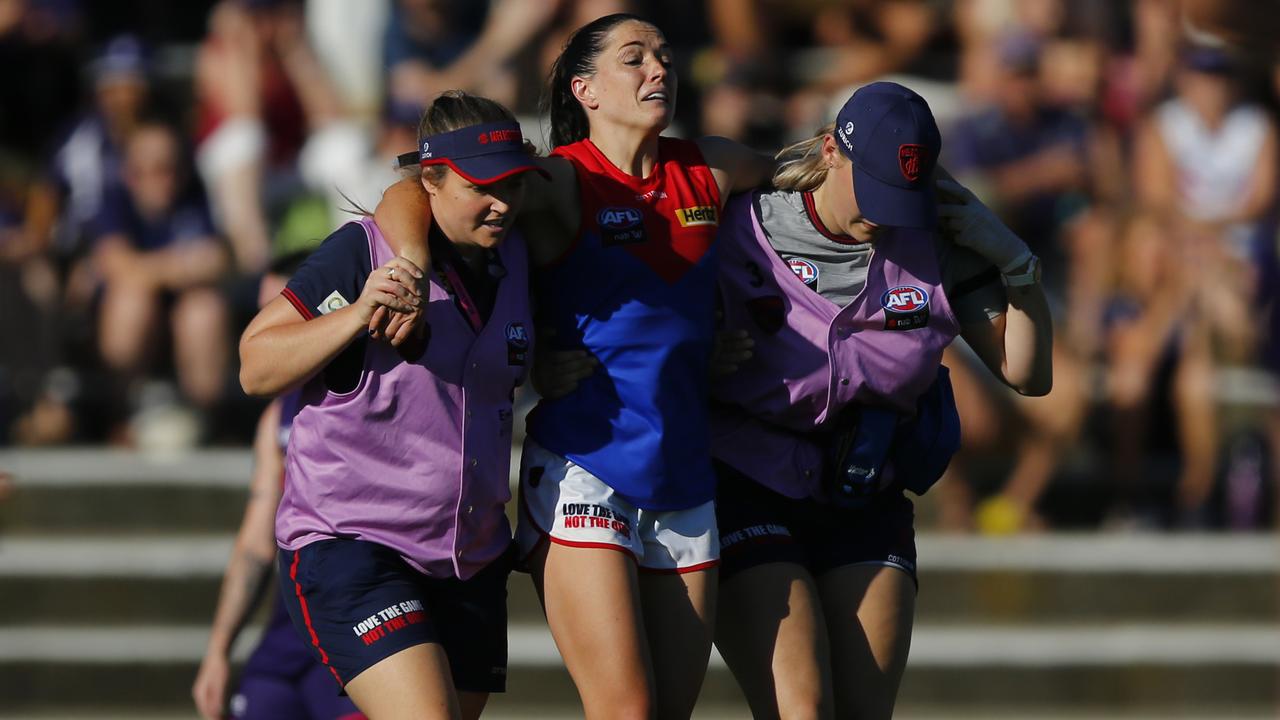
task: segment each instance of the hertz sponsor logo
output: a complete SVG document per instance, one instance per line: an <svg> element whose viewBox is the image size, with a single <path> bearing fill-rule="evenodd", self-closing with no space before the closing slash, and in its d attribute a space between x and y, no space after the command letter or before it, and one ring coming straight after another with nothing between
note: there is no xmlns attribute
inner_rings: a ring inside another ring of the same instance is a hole
<svg viewBox="0 0 1280 720"><path fill-rule="evenodd" d="M717 207L708 205L706 206L698 206L687 208L683 208L676 210L676 216L679 222L682 227L709 225L714 226L718 226L718 216Z"/></svg>

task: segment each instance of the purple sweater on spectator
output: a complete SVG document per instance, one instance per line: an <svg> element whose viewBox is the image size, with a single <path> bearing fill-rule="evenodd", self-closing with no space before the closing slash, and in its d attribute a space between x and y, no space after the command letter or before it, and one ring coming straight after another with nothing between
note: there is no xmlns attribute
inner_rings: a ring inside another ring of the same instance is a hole
<svg viewBox="0 0 1280 720"><path fill-rule="evenodd" d="M811 497L819 488L823 449L805 434L826 429L845 407L853 403L888 407L908 415L914 413L918 397L935 381L943 351L959 333L959 325L942 287L942 277L932 232L893 228L877 238L864 289L842 308L813 291L772 248L755 213L753 193L733 197L725 211L720 233L720 280L726 329L745 329L754 340L753 357L732 374L716 379L711 390L716 403L712 425L712 456L777 492L792 498Z"/></svg>
<svg viewBox="0 0 1280 720"><path fill-rule="evenodd" d="M336 393L326 384L323 372L303 386L286 458L286 484L277 517L277 542L290 551L319 540L341 537L375 542L396 550L407 562L430 577L468 579L508 549L512 534L502 506L511 498L508 484L514 388L524 380L532 326L528 296L527 256L522 238L513 232L496 253L506 271L497 291L491 315L478 335L456 307L447 288L432 275L426 317L432 338L419 358L409 362L385 342L364 342L358 381L351 390ZM352 273L368 273L394 256L372 220L366 219L335 234L361 229L368 243L367 267L352 267ZM356 301L337 293L306 306L291 298L303 314ZM305 264L290 282L290 288L305 286L309 267Z"/></svg>

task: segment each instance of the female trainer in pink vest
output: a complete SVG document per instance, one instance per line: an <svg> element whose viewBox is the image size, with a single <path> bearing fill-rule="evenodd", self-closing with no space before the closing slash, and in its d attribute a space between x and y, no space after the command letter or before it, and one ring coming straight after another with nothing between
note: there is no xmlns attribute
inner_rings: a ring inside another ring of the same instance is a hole
<svg viewBox="0 0 1280 720"><path fill-rule="evenodd" d="M1045 395L1051 386L1051 325L1038 280L1038 259L970 193L950 180L937 181L946 205L934 202L934 167L942 141L925 100L895 83L875 83L858 90L839 112L836 124L781 153L774 191L759 191L730 199L721 226L719 272L726 331L745 331L754 342L753 357L713 384L712 450L719 478L717 504L722 560L716 644L748 697L754 717L889 718L909 648L916 590L913 509L903 490L921 493L941 474L958 441L958 421L941 357L943 349L960 334L999 379L1025 395Z"/></svg>
<svg viewBox="0 0 1280 720"><path fill-rule="evenodd" d="M346 693L372 718L475 718L491 693L504 690L506 667L506 590L512 535L506 516L514 390L525 378L532 336L525 243L511 228L523 200L525 172L536 169L512 114L492 101L451 91L438 98L425 114L419 129L421 176L436 222L428 238L432 272L426 273L405 256L426 257L425 247L392 245L370 217L344 226L329 237L248 327L241 341L241 383L251 395L274 395L300 385L300 403L286 454L286 481L276 520L282 591L296 629ZM395 346L368 336L367 326L378 309L424 315L416 336Z"/></svg>

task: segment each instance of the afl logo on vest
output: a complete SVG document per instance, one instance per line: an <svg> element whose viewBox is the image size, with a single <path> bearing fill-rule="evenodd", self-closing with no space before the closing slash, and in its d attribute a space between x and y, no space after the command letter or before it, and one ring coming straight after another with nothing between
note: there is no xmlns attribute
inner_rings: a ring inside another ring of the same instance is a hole
<svg viewBox="0 0 1280 720"><path fill-rule="evenodd" d="M929 320L929 296L926 291L915 286L897 286L885 292L881 299L882 306L885 311L885 330L904 331L925 327Z"/></svg>
<svg viewBox="0 0 1280 720"><path fill-rule="evenodd" d="M800 258L792 258L786 261L790 269L806 286L815 287L818 277L818 269L815 264L807 260Z"/></svg>
<svg viewBox="0 0 1280 720"><path fill-rule="evenodd" d="M525 366L529 344L529 336L523 323L514 322L506 324L505 334L508 350L508 360L510 366Z"/></svg>
<svg viewBox="0 0 1280 720"><path fill-rule="evenodd" d="M639 243L645 241L645 233L642 213L636 208L614 206L601 209L597 215L597 223L599 227L602 246L606 247Z"/></svg>

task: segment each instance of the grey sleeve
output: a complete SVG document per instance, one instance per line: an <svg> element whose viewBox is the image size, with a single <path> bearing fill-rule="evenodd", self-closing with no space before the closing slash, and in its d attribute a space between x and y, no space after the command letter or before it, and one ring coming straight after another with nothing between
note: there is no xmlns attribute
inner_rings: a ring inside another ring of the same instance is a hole
<svg viewBox="0 0 1280 720"><path fill-rule="evenodd" d="M953 311L961 325L991 320L1007 311L1007 297L998 270L988 261L967 248L951 246L940 258L943 264L943 286Z"/></svg>

